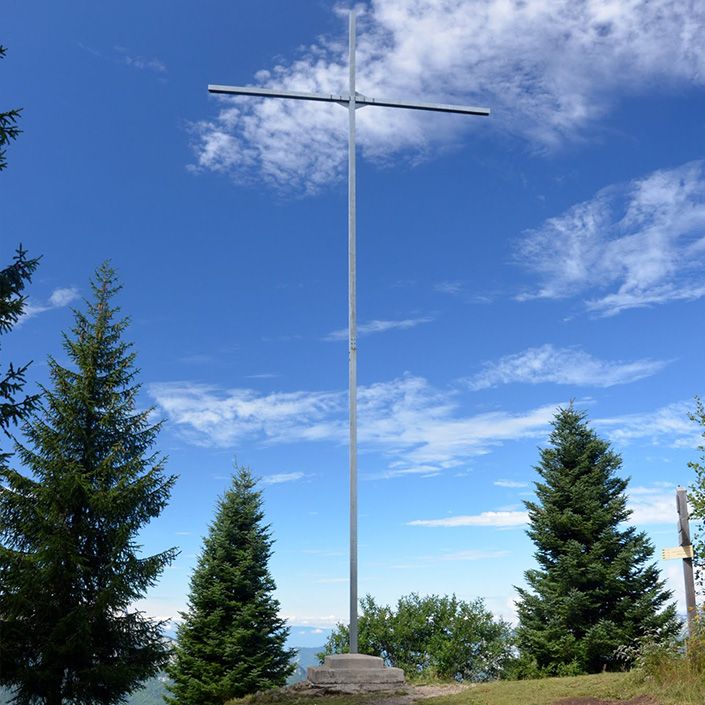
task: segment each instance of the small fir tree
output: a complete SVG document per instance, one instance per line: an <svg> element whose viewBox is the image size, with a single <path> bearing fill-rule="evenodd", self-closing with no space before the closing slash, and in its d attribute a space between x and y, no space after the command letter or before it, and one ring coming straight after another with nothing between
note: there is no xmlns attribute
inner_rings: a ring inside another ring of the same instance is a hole
<svg viewBox="0 0 705 705"><path fill-rule="evenodd" d="M541 450L540 464L536 468L542 479L536 485L537 502L526 502L530 523L528 534L537 547L535 556L540 568L527 571L525 577L531 590L519 589L517 640L525 663L533 662L533 669L544 675L597 672L618 667L615 657L616 648L646 634L675 635L680 629L670 591L665 589L656 565L648 563L653 557L654 549L646 534L624 524L631 512L627 509L625 492L629 481L614 474L621 468L621 458L589 428L585 413L577 411L572 406L559 410L554 418L549 447Z"/></svg>
<svg viewBox="0 0 705 705"><path fill-rule="evenodd" d="M119 310L110 303L119 288L113 270L104 264L97 273L87 314L76 311L72 337L64 336L64 349L74 368L49 360L52 388L44 389L42 409L25 424L26 445L18 447L19 456L32 474L25 475L5 467L0 474L0 628L3 636L0 651L0 683L11 688L17 705L106 705L119 702L166 663L169 651L161 632L162 624L150 620L129 605L141 598L175 556L174 548L153 556L141 557L135 535L148 521L159 515L167 502L175 477L164 474L164 459L152 450L160 427L149 422L150 410L138 410L135 355L121 338L129 321L115 318Z"/></svg>
<svg viewBox="0 0 705 705"><path fill-rule="evenodd" d="M289 631L279 613L279 603L273 596L275 585L268 568L273 541L268 526L264 525L261 492L256 490L256 482L247 468L239 468L232 481L232 485L219 502L218 509L191 579L188 608L179 627L175 655L167 670L174 683L167 685L172 695L165 699L173 705L221 705L228 700L284 684L294 667L292 662L295 652L284 647Z"/></svg>

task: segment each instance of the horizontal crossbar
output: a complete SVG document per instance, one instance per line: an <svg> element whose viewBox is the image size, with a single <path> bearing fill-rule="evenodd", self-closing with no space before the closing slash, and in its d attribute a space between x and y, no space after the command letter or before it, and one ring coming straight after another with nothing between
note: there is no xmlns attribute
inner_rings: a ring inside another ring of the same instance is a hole
<svg viewBox="0 0 705 705"><path fill-rule="evenodd" d="M333 102L346 105L350 100L349 95L325 94L320 94L277 90L265 88L213 85L208 85L209 93L236 95L245 95L263 97L273 97L324 102ZM387 107L453 113L467 114L481 116L489 116L491 111L487 108L442 104L406 102L369 98L358 94L355 98L355 107L372 106Z"/></svg>

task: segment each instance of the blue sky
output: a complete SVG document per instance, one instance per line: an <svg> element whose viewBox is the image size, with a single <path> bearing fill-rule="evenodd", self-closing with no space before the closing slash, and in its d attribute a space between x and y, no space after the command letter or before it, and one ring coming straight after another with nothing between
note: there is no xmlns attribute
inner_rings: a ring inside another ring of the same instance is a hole
<svg viewBox="0 0 705 705"><path fill-rule="evenodd" d="M658 550L676 544L675 485L693 482L686 463L697 458L698 429L686 417L694 395L704 393L705 201L705 8L690 2L376 0L359 4L358 91L371 96L485 105L494 111L488 119L367 108L358 112L358 282L360 414L360 589L387 603L412 591L485 598L494 613L512 619L514 590L533 563L522 501L531 497L536 462L555 409L573 399L623 456L634 522L650 534ZM183 553L141 605L154 616L173 617L185 604L189 577L219 494L226 488L235 458L260 476L276 546L272 566L284 615L295 625L321 629L347 616L346 114L339 106L210 97L207 83L254 84L296 90L345 92L347 5L320 1L56 3L8 1L3 13L2 109L23 106L22 135L8 150L9 169L0 176L0 254L6 262L18 242L43 259L30 291L30 313L3 343L6 359L34 359L33 382L46 381L48 352L62 358L60 340L96 266L109 257L125 285L120 298L139 357L144 405L154 405L166 422L159 444L179 478L169 509L142 534L147 552L178 545ZM659 563L681 600L680 564Z"/></svg>

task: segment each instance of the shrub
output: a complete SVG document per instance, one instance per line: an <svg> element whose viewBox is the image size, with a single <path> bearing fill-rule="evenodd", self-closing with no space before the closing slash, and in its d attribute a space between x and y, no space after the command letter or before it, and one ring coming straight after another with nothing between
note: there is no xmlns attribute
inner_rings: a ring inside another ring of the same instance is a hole
<svg viewBox="0 0 705 705"><path fill-rule="evenodd" d="M420 596L412 593L399 599L396 608L378 605L369 594L361 600L362 613L359 620L359 652L382 657L389 666L402 668L409 679L415 680L424 679L487 681L501 677L511 661L513 652L510 625L502 620L495 620L481 599L466 602L452 596ZM338 624L328 640L322 655L349 651L349 633L346 625Z"/></svg>

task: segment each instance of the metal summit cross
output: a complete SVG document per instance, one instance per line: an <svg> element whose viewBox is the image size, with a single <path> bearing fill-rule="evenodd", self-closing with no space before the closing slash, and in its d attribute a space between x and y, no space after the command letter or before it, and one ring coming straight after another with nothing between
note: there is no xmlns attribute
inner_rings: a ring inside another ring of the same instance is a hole
<svg viewBox="0 0 705 705"><path fill-rule="evenodd" d="M480 116L489 116L490 110L486 108L427 103L405 102L371 98L356 92L356 69L355 64L356 42L356 14L350 11L349 20L349 93L340 95L307 93L252 87L209 85L208 92L218 94L243 95L336 103L348 108L349 117L348 196L348 276L349 298L349 437L350 493L350 653L356 654L358 650L357 579L357 411L356 272L356 170L355 113L356 109L369 106L409 109Z"/></svg>

